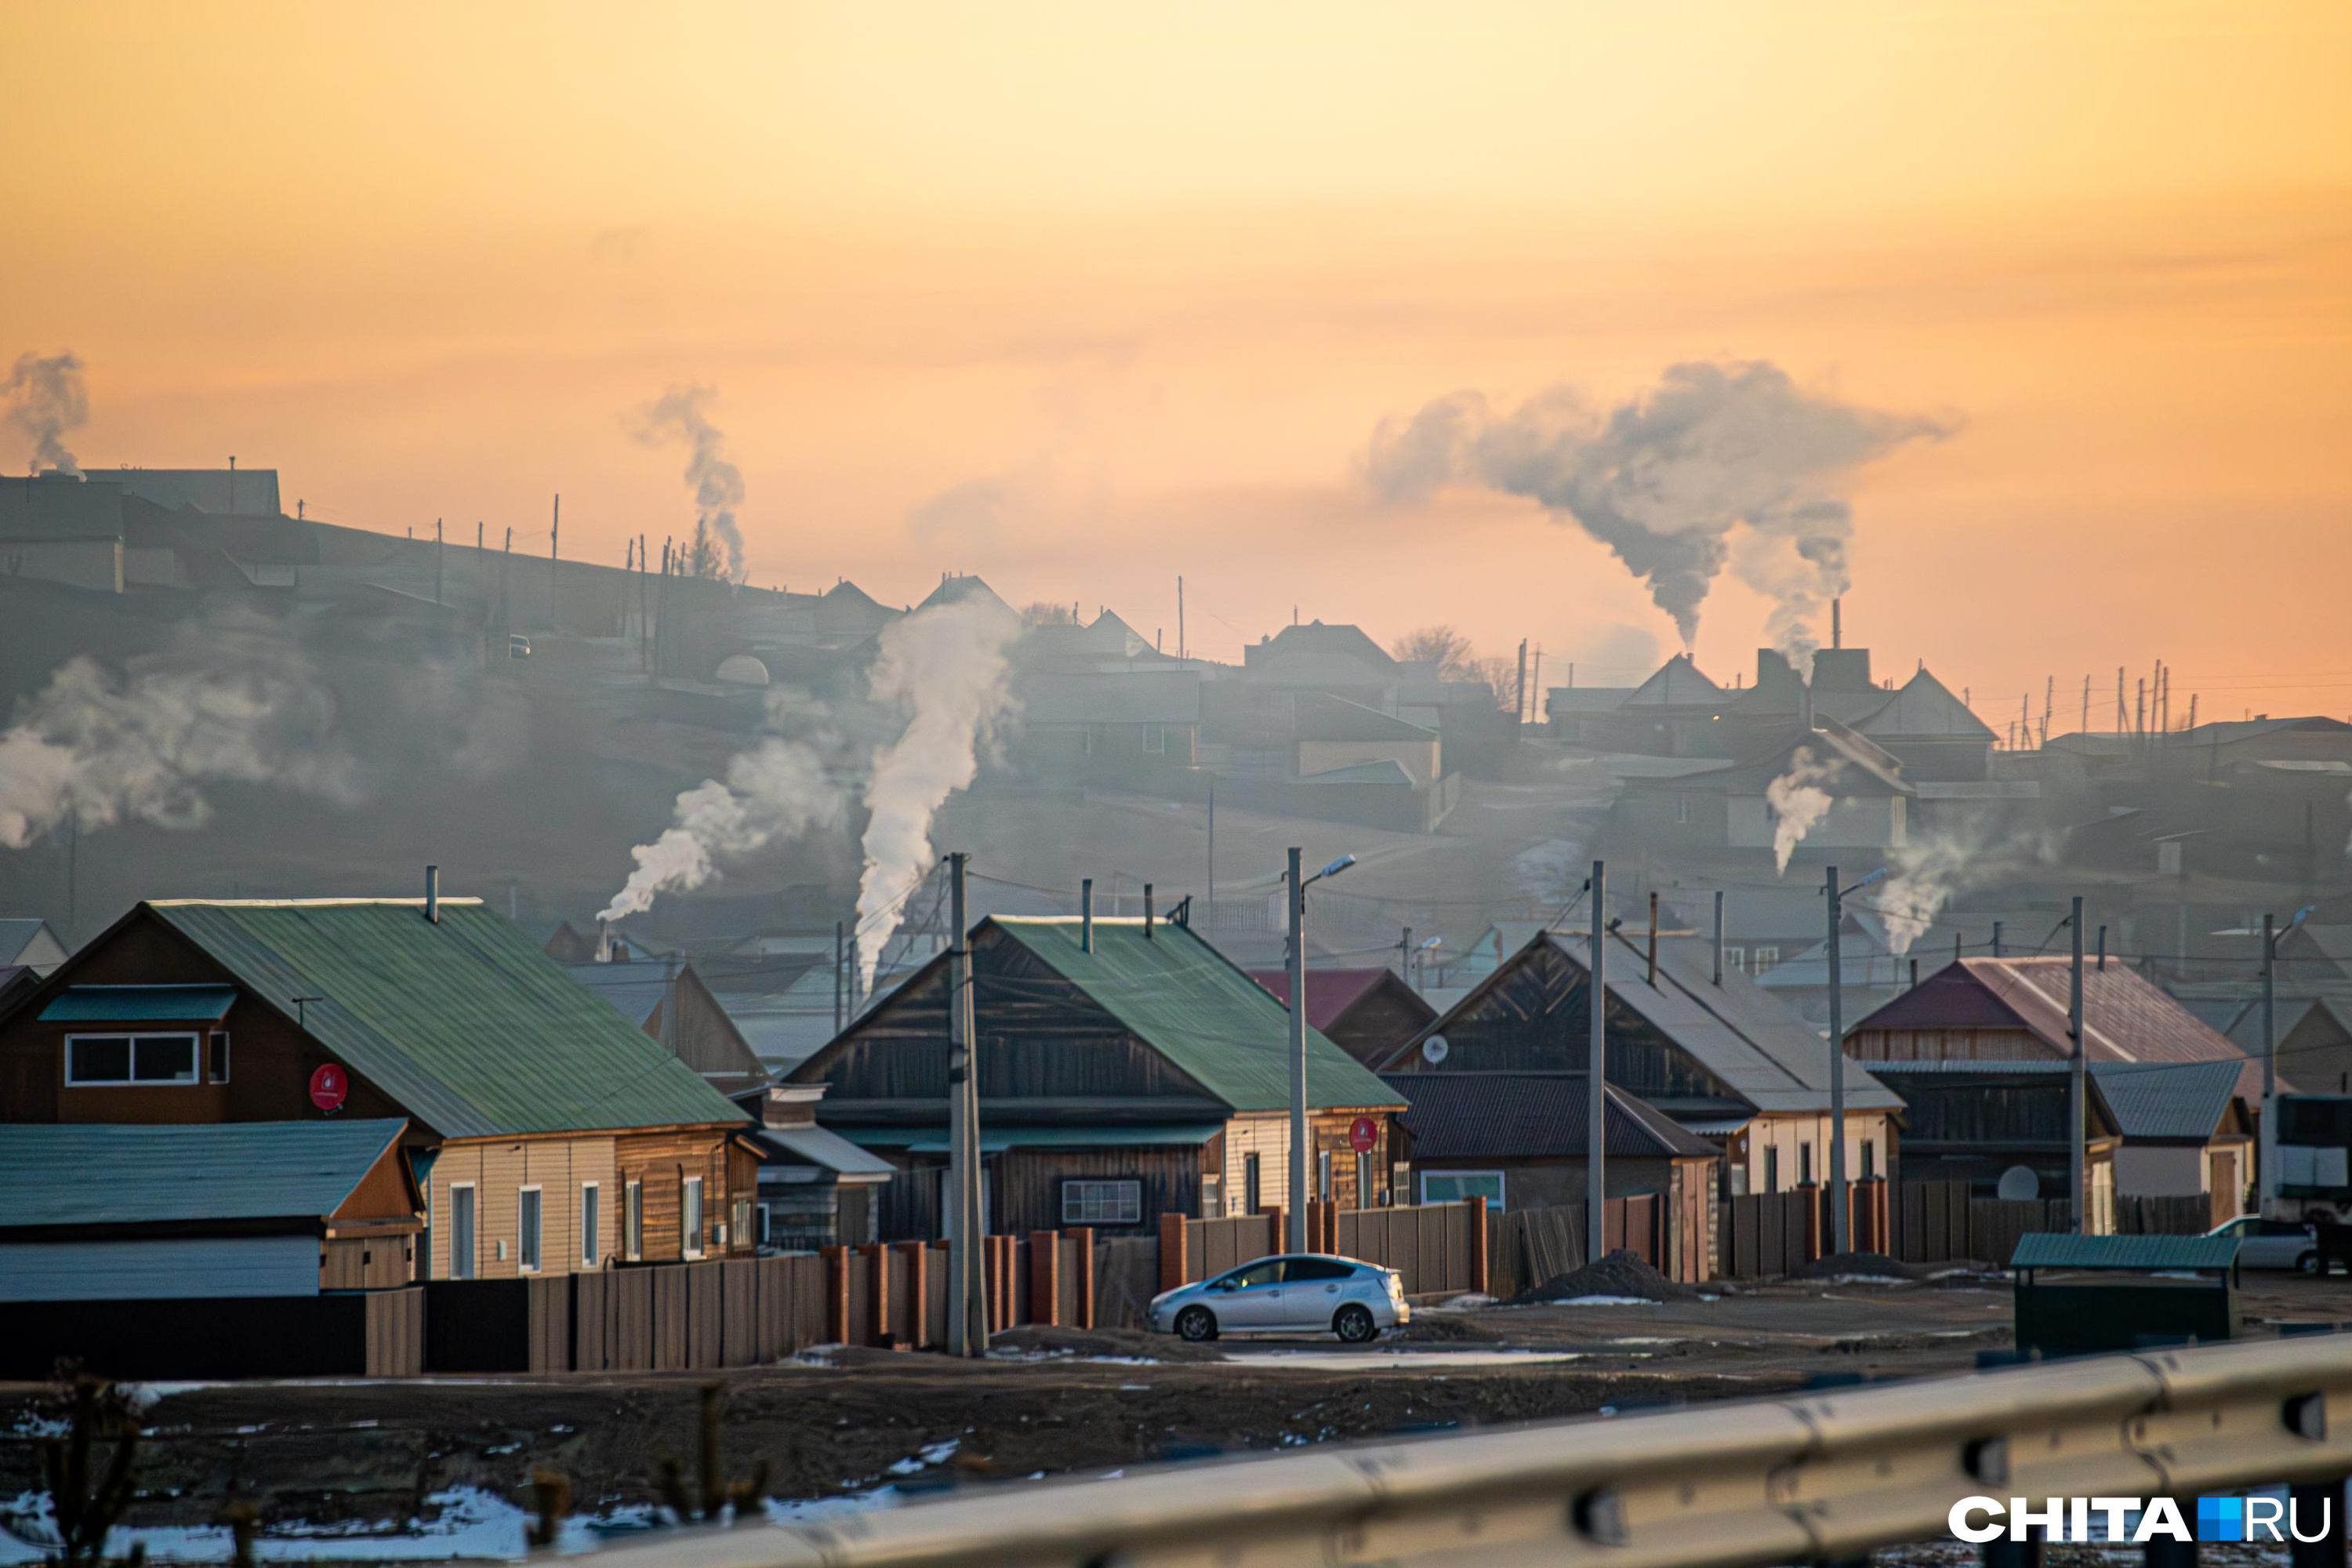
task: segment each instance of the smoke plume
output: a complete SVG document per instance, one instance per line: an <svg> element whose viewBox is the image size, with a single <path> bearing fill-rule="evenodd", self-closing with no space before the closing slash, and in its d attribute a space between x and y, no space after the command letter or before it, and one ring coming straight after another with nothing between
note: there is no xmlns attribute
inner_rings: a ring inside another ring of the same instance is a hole
<svg viewBox="0 0 2352 1568"><path fill-rule="evenodd" d="M68 351L45 358L27 352L18 357L0 394L8 423L26 433L33 440L35 464L78 476L81 470L73 453L64 445L64 435L88 422L89 405L81 360Z"/></svg>
<svg viewBox="0 0 2352 1568"><path fill-rule="evenodd" d="M1695 641L1702 603L1726 564L1775 602L1772 637L1801 670L1809 670L1816 622L1826 601L1845 591L1852 513L1844 494L1853 472L1912 440L1949 435L1950 423L1885 414L1804 392L1777 365L1759 362L1674 364L1644 395L1597 414L1567 388L1547 390L1506 414L1473 390L1433 400L1407 421L1382 420L1360 463L1362 478L1380 497L1393 501L1423 500L1448 484L1465 482L1530 498L1575 521L1622 560L1675 623L1686 648Z"/></svg>
<svg viewBox="0 0 2352 1568"><path fill-rule="evenodd" d="M651 843L633 847L634 871L597 917L609 921L648 910L660 893L692 890L717 875L719 860L745 857L772 843L839 823L845 814L846 796L827 757L829 735L820 729L804 735L770 734L729 760L725 780L708 779L676 797L673 824ZM770 700L769 723L790 723L800 716L788 695L780 691Z"/></svg>
<svg viewBox="0 0 2352 1568"><path fill-rule="evenodd" d="M1910 838L1889 851L1891 874L1873 900L1885 920L1890 951L1898 957L1906 953L1954 899L1980 889L2032 880L2057 860L2062 841L2052 830L2004 823L1981 816L1966 818L1945 829Z"/></svg>
<svg viewBox="0 0 2352 1568"><path fill-rule="evenodd" d="M706 386L672 387L645 411L637 428L638 438L652 447L683 441L690 454L683 477L694 487L698 514L724 545L728 579L740 583L745 575L745 550L736 513L745 500L745 487L740 469L725 456L723 433L711 424L702 406L713 390Z"/></svg>
<svg viewBox="0 0 2352 1568"><path fill-rule="evenodd" d="M0 732L0 847L19 849L70 821L87 833L132 820L177 830L202 826L212 815L205 785L230 782L292 788L350 805L358 798L355 764L333 733L333 701L290 654L237 662L218 658L140 670L120 681L92 660L79 657L57 668L45 689L26 700L12 726Z"/></svg>
<svg viewBox="0 0 2352 1568"><path fill-rule="evenodd" d="M1831 810L1833 798L1820 786L1834 780L1843 765L1835 757L1822 763L1809 747L1800 747L1792 755L1790 770L1766 785L1766 799L1775 816L1774 846L1777 870L1784 873L1797 847Z"/></svg>
<svg viewBox="0 0 2352 1568"><path fill-rule="evenodd" d="M857 905L860 992L870 992L883 941L888 936L892 912L935 859L929 835L935 814L950 794L970 784L977 773L980 749L1009 708L1007 648L1022 629L1020 620L991 597L975 595L934 605L889 625L880 635L880 655L870 674L872 694L878 701L907 707L910 719L900 737L877 755L865 795L870 816L863 838L864 862Z"/></svg>

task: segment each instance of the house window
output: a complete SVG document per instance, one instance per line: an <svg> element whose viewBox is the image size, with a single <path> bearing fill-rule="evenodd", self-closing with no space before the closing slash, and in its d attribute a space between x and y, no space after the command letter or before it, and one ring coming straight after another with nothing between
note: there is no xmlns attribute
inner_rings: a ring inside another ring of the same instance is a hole
<svg viewBox="0 0 2352 1568"><path fill-rule="evenodd" d="M212 1032L209 1037L209 1054L208 1080L216 1084L227 1083L230 1078L230 1035L226 1032Z"/></svg>
<svg viewBox="0 0 2352 1568"><path fill-rule="evenodd" d="M1812 1165L1812 1145L1809 1142L1800 1142L1799 1147L1799 1185L1810 1184L1813 1181Z"/></svg>
<svg viewBox="0 0 2352 1568"><path fill-rule="evenodd" d="M1255 1214L1262 1210L1262 1172L1261 1154L1252 1151L1244 1156L1244 1213Z"/></svg>
<svg viewBox="0 0 2352 1568"><path fill-rule="evenodd" d="M1759 945L1753 949L1753 972L1759 976L1779 962L1780 955L1779 948L1773 945Z"/></svg>
<svg viewBox="0 0 2352 1568"><path fill-rule="evenodd" d="M594 1182L583 1183L581 1193L581 1241L583 1268L593 1268L598 1267L601 1258L601 1184Z"/></svg>
<svg viewBox="0 0 2352 1568"><path fill-rule="evenodd" d="M692 1259L703 1256L703 1179L700 1175L682 1178L681 1212L681 1248L683 1256Z"/></svg>
<svg viewBox="0 0 2352 1568"><path fill-rule="evenodd" d="M1154 723L1143 726L1142 750L1150 754L1164 754L1166 750L1165 725Z"/></svg>
<svg viewBox="0 0 2352 1568"><path fill-rule="evenodd" d="M756 1243L762 1247L770 1246L772 1230L772 1217L770 1205L762 1201L756 1207Z"/></svg>
<svg viewBox="0 0 2352 1568"><path fill-rule="evenodd" d="M1764 1150L1764 1192L1769 1194L1780 1193L1780 1152L1776 1145Z"/></svg>
<svg viewBox="0 0 2352 1568"><path fill-rule="evenodd" d="M526 1272L538 1271L541 1266L541 1188L527 1185L519 1192L517 1253L520 1269Z"/></svg>
<svg viewBox="0 0 2352 1568"><path fill-rule="evenodd" d="M196 1035L191 1034L139 1036L119 1035L68 1037L67 1083L70 1086L148 1084L192 1084L197 1082Z"/></svg>
<svg viewBox="0 0 2352 1568"><path fill-rule="evenodd" d="M1220 1175L1205 1174L1201 1179L1201 1192L1200 1211L1202 1218L1218 1218L1223 1215L1223 1181Z"/></svg>
<svg viewBox="0 0 2352 1568"><path fill-rule="evenodd" d="M1737 973L1745 973L1747 967L1745 949L1734 946L1727 946L1725 950L1726 965L1730 970Z"/></svg>
<svg viewBox="0 0 2352 1568"><path fill-rule="evenodd" d="M1096 747L1096 727L1090 724L1083 727L1081 731L1082 750L1082 756L1090 757L1094 755Z"/></svg>
<svg viewBox="0 0 2352 1568"><path fill-rule="evenodd" d="M752 1231L751 1201L749 1197L737 1197L732 1200L730 1210L731 1218L729 1235L730 1245L740 1247L747 1245Z"/></svg>
<svg viewBox="0 0 2352 1568"><path fill-rule="evenodd" d="M641 1181L629 1181L625 1184L624 1255L628 1261L637 1261L643 1257L643 1186Z"/></svg>
<svg viewBox="0 0 2352 1568"><path fill-rule="evenodd" d="M1690 806L1688 794L1678 793L1675 796L1675 819L1677 825L1686 825L1690 820Z"/></svg>
<svg viewBox="0 0 2352 1568"><path fill-rule="evenodd" d="M1071 1226L1130 1226L1141 1224L1141 1182L1136 1179L1111 1180L1065 1180L1060 1187L1062 1224Z"/></svg>
<svg viewBox="0 0 2352 1568"><path fill-rule="evenodd" d="M1860 1164L1861 1179L1867 1181L1875 1178L1874 1141L1865 1139L1860 1142Z"/></svg>
<svg viewBox="0 0 2352 1568"><path fill-rule="evenodd" d="M1504 1172L1423 1172L1421 1178L1421 1201L1425 1205L1460 1202L1475 1196L1484 1196L1491 1208L1500 1209L1504 1206L1505 1186Z"/></svg>
<svg viewBox="0 0 2352 1568"><path fill-rule="evenodd" d="M1328 1150L1318 1151L1317 1164L1317 1190L1318 1200L1328 1204L1333 1198L1333 1152Z"/></svg>
<svg viewBox="0 0 2352 1568"><path fill-rule="evenodd" d="M451 1220L449 1278L459 1279L471 1279L477 1277L476 1239L476 1189L472 1183L453 1184L450 1190Z"/></svg>

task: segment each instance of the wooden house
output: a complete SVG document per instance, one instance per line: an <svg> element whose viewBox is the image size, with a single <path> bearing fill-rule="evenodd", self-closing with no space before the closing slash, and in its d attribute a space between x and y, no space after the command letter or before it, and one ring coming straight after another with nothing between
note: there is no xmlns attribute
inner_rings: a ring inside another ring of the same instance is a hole
<svg viewBox="0 0 2352 1568"><path fill-rule="evenodd" d="M898 1173L890 1163L817 1123L814 1108L826 1090L824 1084L770 1085L738 1097L740 1103L749 1103L760 1125L750 1140L761 1152L756 1238L763 1251L811 1251L835 1245L862 1246L879 1239L879 1189Z"/></svg>
<svg viewBox="0 0 2352 1568"><path fill-rule="evenodd" d="M142 1125L63 1123L0 1125L0 1301L314 1296L325 1291L395 1288L414 1281L425 1204L403 1145L406 1123L396 1119Z"/></svg>
<svg viewBox="0 0 2352 1568"><path fill-rule="evenodd" d="M1377 1068L1438 1016L1435 1009L1397 974L1385 967L1308 969L1306 977L1307 1022L1362 1064ZM1288 1003L1288 975L1286 969L1252 969L1251 977L1286 1006Z"/></svg>
<svg viewBox="0 0 2352 1568"><path fill-rule="evenodd" d="M697 1073L571 979L512 926L475 900L429 895L425 899L142 902L0 1015L0 1121L96 1124L233 1123L397 1119L428 1206L425 1278L499 1277L749 1252L759 1155L740 1140L746 1118Z"/></svg>
<svg viewBox="0 0 2352 1568"><path fill-rule="evenodd" d="M1727 1194L1781 1192L1827 1180L1830 1131L1830 1044L1781 1004L1737 972L1713 979L1711 956L1699 944L1666 941L1652 951L1620 932L1607 956L1606 1079L1722 1150ZM1582 1073L1588 1063L1591 986L1586 938L1541 930L1385 1065L1393 1073ZM1894 1173L1898 1098L1858 1067L1845 1080L1847 1173L1852 1180Z"/></svg>
<svg viewBox="0 0 2352 1568"><path fill-rule="evenodd" d="M2069 1063L2044 1060L1955 1059L1874 1062L1905 1104L1902 1177L1912 1182L1966 1182L1974 1196L2064 1197L2071 1161ZM2114 1113L2095 1082L2084 1110L2086 1196L2096 1233L2112 1232L2120 1131Z"/></svg>
<svg viewBox="0 0 2352 1568"><path fill-rule="evenodd" d="M1581 1205L1586 1200L1590 1100L1587 1075L1565 1072L1402 1072L1384 1075L1384 1081L1411 1102L1403 1117L1416 1198L1424 1205L1484 1195L1495 1209ZM1609 1195L1666 1194L1670 1258L1712 1258L1713 1214L1721 1151L1623 1089L1609 1084L1604 1110L1604 1181ZM1711 1265L1698 1263L1692 1278L1711 1277Z"/></svg>
<svg viewBox="0 0 2352 1568"><path fill-rule="evenodd" d="M1183 925L1149 920L992 917L971 931L982 1145L990 1228L1008 1232L1079 1225L1140 1235L1167 1212L1221 1216L1288 1205L1289 1081L1286 1010L1213 947ZM936 1237L948 1152L948 964L944 954L921 969L789 1076L792 1082L830 1086L816 1112L821 1124L889 1159L901 1173L884 1191L881 1238ZM1338 1046L1309 1027L1307 1086L1317 1194L1350 1208L1386 1202L1393 1146L1391 1120L1404 1101Z"/></svg>
<svg viewBox="0 0 2352 1568"><path fill-rule="evenodd" d="M610 1004L719 1090L730 1098L766 1086L772 1075L693 966L670 959L656 961L615 961L562 965L574 981Z"/></svg>

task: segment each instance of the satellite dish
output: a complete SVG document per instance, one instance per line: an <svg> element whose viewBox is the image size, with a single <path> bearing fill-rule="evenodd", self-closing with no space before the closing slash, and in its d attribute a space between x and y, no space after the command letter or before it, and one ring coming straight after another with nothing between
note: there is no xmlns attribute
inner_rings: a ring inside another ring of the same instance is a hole
<svg viewBox="0 0 2352 1568"><path fill-rule="evenodd" d="M2000 1177L1997 1188L1997 1197L2003 1201L2031 1201L2039 1198L2039 1181L2034 1172L2026 1166L2011 1166Z"/></svg>
<svg viewBox="0 0 2352 1568"><path fill-rule="evenodd" d="M1423 1043L1422 1053L1425 1060L1432 1065L1441 1064L1445 1060L1450 1049L1448 1042L1443 1035L1433 1035Z"/></svg>

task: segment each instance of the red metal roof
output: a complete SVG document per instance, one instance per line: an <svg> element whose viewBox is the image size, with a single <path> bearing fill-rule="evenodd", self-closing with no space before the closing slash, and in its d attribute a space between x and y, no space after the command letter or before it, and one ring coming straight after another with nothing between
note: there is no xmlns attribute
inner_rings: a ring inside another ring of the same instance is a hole
<svg viewBox="0 0 2352 1568"><path fill-rule="evenodd" d="M1381 967L1360 968L1317 968L1307 971L1307 1024L1316 1030L1324 1030L1392 972ZM1287 973L1280 969L1250 970L1251 977L1287 1007L1289 996Z"/></svg>

